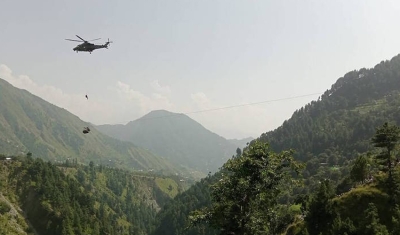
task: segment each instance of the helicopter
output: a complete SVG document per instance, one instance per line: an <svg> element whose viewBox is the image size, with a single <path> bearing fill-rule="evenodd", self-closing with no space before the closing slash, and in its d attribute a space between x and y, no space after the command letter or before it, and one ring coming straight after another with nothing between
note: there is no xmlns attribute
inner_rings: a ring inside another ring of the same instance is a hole
<svg viewBox="0 0 400 235"><path fill-rule="evenodd" d="M99 38L87 41L80 37L81 36L76 35L80 40L69 39L65 39L65 40L77 42L84 42L72 49L78 53L79 51L88 52L91 54L92 51L98 49L104 48L108 49L108 45L113 42L108 40L105 44L101 45L96 45L92 43L88 42L91 41L93 41L101 39L102 38Z"/></svg>

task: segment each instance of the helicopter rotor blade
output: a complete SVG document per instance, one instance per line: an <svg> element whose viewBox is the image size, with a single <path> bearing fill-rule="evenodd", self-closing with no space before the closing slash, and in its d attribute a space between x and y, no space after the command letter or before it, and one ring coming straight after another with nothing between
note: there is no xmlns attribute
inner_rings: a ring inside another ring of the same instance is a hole
<svg viewBox="0 0 400 235"><path fill-rule="evenodd" d="M96 39L90 40L88 41L93 41L101 39L102 38L98 38Z"/></svg>
<svg viewBox="0 0 400 235"><path fill-rule="evenodd" d="M81 42L83 41L70 39L65 39L65 40L77 42Z"/></svg>
<svg viewBox="0 0 400 235"><path fill-rule="evenodd" d="M78 38L85 42L87 41L85 40L79 36L77 35L76 35Z"/></svg>

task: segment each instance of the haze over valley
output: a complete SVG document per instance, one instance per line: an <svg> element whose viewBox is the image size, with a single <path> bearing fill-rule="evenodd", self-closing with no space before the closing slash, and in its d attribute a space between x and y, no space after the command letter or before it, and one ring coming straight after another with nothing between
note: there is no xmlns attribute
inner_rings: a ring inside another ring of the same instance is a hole
<svg viewBox="0 0 400 235"><path fill-rule="evenodd" d="M0 62L0 235L76 235L80 234L111 235L317 235L400 234L400 49L400 34L396 28L400 18L400 3L395 1L250 1L99 1L95 3L78 1L40 3L4 1L0 17L1 27Z"/></svg>

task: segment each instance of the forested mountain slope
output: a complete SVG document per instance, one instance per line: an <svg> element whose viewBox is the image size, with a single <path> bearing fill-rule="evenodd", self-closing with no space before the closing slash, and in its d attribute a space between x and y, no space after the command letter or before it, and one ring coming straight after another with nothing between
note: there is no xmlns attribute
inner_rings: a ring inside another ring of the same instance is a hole
<svg viewBox="0 0 400 235"><path fill-rule="evenodd" d="M36 231L40 234L52 234L56 235L75 234L107 234L111 235L132 234L144 235L149 233L152 228L157 211L172 197L182 190L184 185L176 178L159 177L154 175L133 173L128 171L115 169L103 166L96 167L92 161L88 166L78 165L74 162L69 162L56 166L39 158L34 159L30 157L13 157L8 161L4 156L0 156L0 226L0 234L31 234ZM27 226L30 221L31 227Z"/></svg>
<svg viewBox="0 0 400 235"><path fill-rule="evenodd" d="M335 192L340 194L351 189L353 184L349 176L352 165L352 159L371 150L375 151L371 142L377 128L385 122L389 122L400 125L400 55L388 61L382 62L370 69L365 68L347 73L344 77L338 79L336 83L317 100L296 111L290 119L284 122L282 126L273 131L266 132L260 136L259 140L270 143L272 149L278 152L289 149L294 149L296 159L305 163L305 168L302 174L304 185L288 191L286 196L280 199L281 203L302 202L320 187L320 182L326 179L331 179L332 188L339 184ZM183 196L177 196L174 201L164 207L159 216L158 220L161 225L174 214L179 214L179 218L183 218L184 223L188 222L186 211L175 211L170 208L201 207L210 203L210 195L208 190L195 190L195 187L209 187L207 183L201 186L197 185L186 192L184 200ZM182 230L182 221L175 221L168 231L183 231L181 234L195 235L200 234L211 234L210 230L191 232ZM376 190L372 192L360 190L362 197L371 197ZM366 208L361 209L354 214L362 214ZM334 197L335 189L333 190L333 196L331 191L328 197ZM355 192L353 197L361 196ZM348 203L355 203L353 199ZM157 235L162 233L153 233Z"/></svg>
<svg viewBox="0 0 400 235"><path fill-rule="evenodd" d="M142 117L125 125L103 125L95 127L100 131L112 137L131 142L149 149L155 153L180 166L199 170L206 174L210 171L214 172L230 157L235 153L237 146L224 138L206 129L200 124L187 116L183 114L172 113L164 110L153 111Z"/></svg>
<svg viewBox="0 0 400 235"><path fill-rule="evenodd" d="M64 109L59 108L28 92L14 87L0 78L0 153L5 154L18 154L30 152L35 156L38 156L48 160L53 160L63 161L68 158L77 158L79 162L86 163L92 160L96 164L109 164L110 166L123 167L131 169L152 169L172 173L180 171L176 166L171 164L167 161L131 143L118 140L109 137L99 132L93 127L90 133L85 135L82 133L83 127L90 126L90 124L81 120L77 117Z"/></svg>
<svg viewBox="0 0 400 235"><path fill-rule="evenodd" d="M284 122L282 126L273 131L267 132L261 135L260 139L270 143L273 148L278 151L291 148L295 149L299 159L306 160L311 156L329 152L340 152L350 154L354 152L365 152L370 146L369 139L373 134L376 127L387 121L400 122L400 56L396 56L389 61L383 61L370 70L365 68L347 73L344 77L339 78L335 84L320 97L319 101L314 101L295 112L290 119Z"/></svg>

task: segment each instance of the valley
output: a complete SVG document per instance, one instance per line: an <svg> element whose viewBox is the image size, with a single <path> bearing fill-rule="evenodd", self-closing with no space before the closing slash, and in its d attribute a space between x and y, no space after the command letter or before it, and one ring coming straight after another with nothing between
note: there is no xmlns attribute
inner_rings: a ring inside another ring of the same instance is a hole
<svg viewBox="0 0 400 235"><path fill-rule="evenodd" d="M275 234L299 235L314 234L396 234L399 230L398 191L400 169L396 162L400 145L400 55L380 63L373 68L351 71L340 78L317 100L297 109L290 118L274 130L265 132L255 139L228 140L208 130L187 116L158 109L125 125L96 125L88 135L81 134L83 126L93 126L72 114L28 93L0 80L0 147L1 151L0 192L0 232L12 234L73 234L214 235L227 230L241 234L261 234L271 230ZM217 212L234 213L238 216L226 216ZM270 205L274 213L263 207L264 203ZM391 145L381 139L391 137ZM240 224L251 224L244 231ZM359 214L365 214L366 218L359 218Z"/></svg>
<svg viewBox="0 0 400 235"><path fill-rule="evenodd" d="M134 121L129 122L125 125L107 125L95 126L99 131L114 138L124 141L128 141L150 150L159 156L162 156L170 162L182 168L194 169L206 175L210 172L215 173L222 164L228 160L235 152L237 148L242 148L247 145L243 141L237 140L236 142L228 140L206 129L200 124L183 114L174 113L163 110L156 110ZM244 139L248 143L250 139Z"/></svg>

